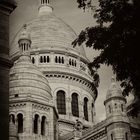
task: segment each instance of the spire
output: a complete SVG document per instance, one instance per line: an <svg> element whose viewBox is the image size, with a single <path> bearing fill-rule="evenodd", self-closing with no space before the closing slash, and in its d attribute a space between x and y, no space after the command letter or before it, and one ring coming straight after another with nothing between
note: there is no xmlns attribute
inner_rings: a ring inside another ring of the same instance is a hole
<svg viewBox="0 0 140 140"><path fill-rule="evenodd" d="M27 27L26 23L23 27L23 29L20 35L19 34L19 38L18 42L21 55L26 55L24 54L29 55L29 53L31 46L31 40L30 35L27 31Z"/></svg>
<svg viewBox="0 0 140 140"><path fill-rule="evenodd" d="M53 8L50 4L50 0L40 0L39 13L40 14L45 14L52 13L53 9Z"/></svg>

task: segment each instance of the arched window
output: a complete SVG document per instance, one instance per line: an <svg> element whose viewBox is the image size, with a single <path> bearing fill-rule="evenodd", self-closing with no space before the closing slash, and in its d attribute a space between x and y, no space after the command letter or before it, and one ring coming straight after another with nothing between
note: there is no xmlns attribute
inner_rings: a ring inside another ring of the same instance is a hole
<svg viewBox="0 0 140 140"><path fill-rule="evenodd" d="M76 66L77 64L75 59L75 61L75 68Z"/></svg>
<svg viewBox="0 0 140 140"><path fill-rule="evenodd" d="M72 112L73 116L79 117L79 112L78 99L78 94L77 93L73 93L72 96L72 103L71 101Z"/></svg>
<svg viewBox="0 0 140 140"><path fill-rule="evenodd" d="M123 103L122 105L121 103L121 107L122 113L124 110Z"/></svg>
<svg viewBox="0 0 140 140"><path fill-rule="evenodd" d="M34 65L35 61L35 58L33 56L32 58L32 62Z"/></svg>
<svg viewBox="0 0 140 140"><path fill-rule="evenodd" d="M69 65L71 65L71 59L69 59Z"/></svg>
<svg viewBox="0 0 140 140"><path fill-rule="evenodd" d="M23 133L23 115L22 114L18 114L17 116L18 124L18 133Z"/></svg>
<svg viewBox="0 0 140 140"><path fill-rule="evenodd" d="M85 120L89 121L88 120L88 98L85 97L84 100L84 114Z"/></svg>
<svg viewBox="0 0 140 140"><path fill-rule="evenodd" d="M111 113L111 106L109 104L108 109L109 107L109 113Z"/></svg>
<svg viewBox="0 0 140 140"><path fill-rule="evenodd" d="M46 63L47 59L46 61L46 56L44 56L44 63Z"/></svg>
<svg viewBox="0 0 140 140"><path fill-rule="evenodd" d="M72 60L72 66L74 66L74 60Z"/></svg>
<svg viewBox="0 0 140 140"><path fill-rule="evenodd" d="M117 104L115 102L115 109L117 109Z"/></svg>
<svg viewBox="0 0 140 140"><path fill-rule="evenodd" d="M113 134L111 134L111 140L113 140Z"/></svg>
<svg viewBox="0 0 140 140"><path fill-rule="evenodd" d="M61 114L66 114L66 107L65 96L65 92L61 90L57 92L57 105L58 113Z"/></svg>
<svg viewBox="0 0 140 140"><path fill-rule="evenodd" d="M61 57L59 55L59 63L61 63Z"/></svg>
<svg viewBox="0 0 140 140"><path fill-rule="evenodd" d="M37 134L38 134L38 127L39 115L36 114L34 118L34 133Z"/></svg>
<svg viewBox="0 0 140 140"><path fill-rule="evenodd" d="M64 57L62 57L62 64L64 64Z"/></svg>
<svg viewBox="0 0 140 140"><path fill-rule="evenodd" d="M41 55L40 59L40 63L43 63L43 57Z"/></svg>
<svg viewBox="0 0 140 140"><path fill-rule="evenodd" d="M126 131L125 136L125 140L128 140L128 133Z"/></svg>
<svg viewBox="0 0 140 140"><path fill-rule="evenodd" d="M94 104L92 102L92 110L91 110L92 122L94 122L94 113L93 115Z"/></svg>
<svg viewBox="0 0 140 140"><path fill-rule="evenodd" d="M58 60L56 55L55 60L55 62L58 63Z"/></svg>
<svg viewBox="0 0 140 140"><path fill-rule="evenodd" d="M47 57L47 63L51 62L50 61L50 59L48 55Z"/></svg>
<svg viewBox="0 0 140 140"><path fill-rule="evenodd" d="M45 135L45 131L46 127L45 129L46 124L45 126L46 121L46 117L44 116L43 115L41 122L41 135Z"/></svg>

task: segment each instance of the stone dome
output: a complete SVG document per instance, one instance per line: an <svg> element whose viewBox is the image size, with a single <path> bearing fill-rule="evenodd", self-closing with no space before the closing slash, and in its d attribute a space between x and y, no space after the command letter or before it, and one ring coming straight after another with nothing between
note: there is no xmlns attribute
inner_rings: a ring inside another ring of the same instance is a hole
<svg viewBox="0 0 140 140"><path fill-rule="evenodd" d="M106 99L106 100L111 98L114 97L119 97L124 98L123 94L122 96L122 91L120 87L116 82L115 78L113 77L112 76L111 83L111 84L107 92Z"/></svg>
<svg viewBox="0 0 140 140"><path fill-rule="evenodd" d="M10 100L25 100L29 99L32 100L36 100L45 103L51 100L52 99L51 90L51 89L48 82L46 78L43 74L44 73L40 72L36 66L32 64L31 59L30 61L30 56L22 55L17 61L11 69L10 72Z"/></svg>
<svg viewBox="0 0 140 140"><path fill-rule="evenodd" d="M82 46L78 46L74 48L73 47L71 44L77 37L77 36L71 27L65 23L60 19L55 16L53 12L49 12L45 14L39 14L35 19L28 23L27 22L28 29L31 35L32 44L32 48L31 52L34 51L39 51L37 52L43 51L47 51L49 47L51 47L57 50L62 49L68 52L69 52L69 49L74 51L75 52L79 55L86 57L84 49ZM22 30L22 28L16 35L10 46L10 55L12 58L16 56L18 52L18 37Z"/></svg>

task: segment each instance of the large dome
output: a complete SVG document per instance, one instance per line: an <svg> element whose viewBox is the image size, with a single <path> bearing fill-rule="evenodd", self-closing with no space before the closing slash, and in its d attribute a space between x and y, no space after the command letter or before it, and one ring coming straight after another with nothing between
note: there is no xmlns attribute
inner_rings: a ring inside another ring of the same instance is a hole
<svg viewBox="0 0 140 140"><path fill-rule="evenodd" d="M59 49L64 50L76 52L78 54L86 58L84 49L82 46L78 46L74 48L73 47L71 44L76 38L77 36L71 27L69 26L60 19L56 17L52 12L45 14L40 14L32 21L28 23L27 22L28 29L31 35L32 45L32 51L48 51L49 48L51 48L59 50ZM18 51L18 37L22 30L22 28L16 35L10 47L11 47L10 51L10 55L12 58L17 55Z"/></svg>
<svg viewBox="0 0 140 140"><path fill-rule="evenodd" d="M21 99L22 101L27 99L41 101L39 102L45 103L49 101L51 101L52 97L51 93L51 89L48 82L46 78L43 74L44 73L40 72L36 66L32 64L30 59L29 56L20 56L20 57L11 69L10 72L10 101L14 100L18 100Z"/></svg>

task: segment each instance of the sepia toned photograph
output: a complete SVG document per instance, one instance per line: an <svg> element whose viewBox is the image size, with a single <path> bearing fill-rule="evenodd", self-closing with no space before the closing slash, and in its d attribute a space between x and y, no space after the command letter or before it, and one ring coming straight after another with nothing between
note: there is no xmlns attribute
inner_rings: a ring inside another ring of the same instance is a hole
<svg viewBox="0 0 140 140"><path fill-rule="evenodd" d="M0 0L0 120L0 140L140 140L140 56L139 52L140 28L140 0Z"/></svg>

